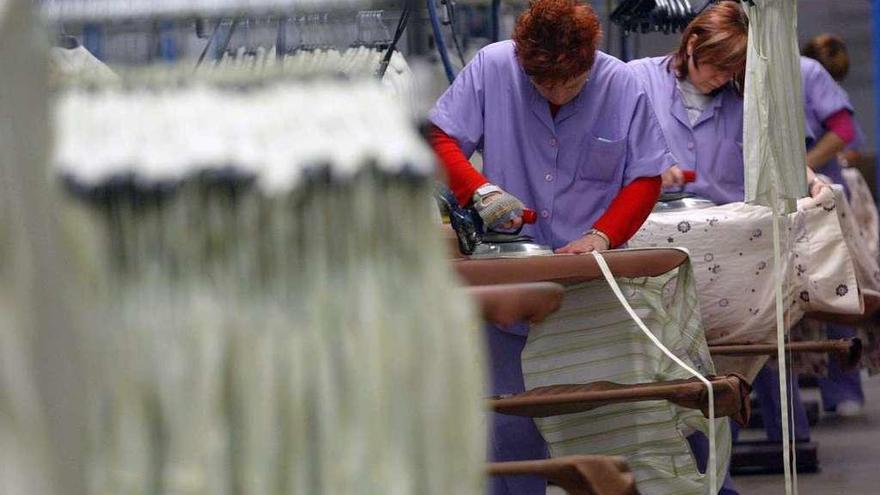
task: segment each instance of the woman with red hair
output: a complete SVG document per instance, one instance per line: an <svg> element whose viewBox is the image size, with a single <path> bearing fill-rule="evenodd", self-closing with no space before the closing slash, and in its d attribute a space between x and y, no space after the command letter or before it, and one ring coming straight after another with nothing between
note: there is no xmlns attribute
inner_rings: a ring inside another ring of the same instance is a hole
<svg viewBox="0 0 880 495"><path fill-rule="evenodd" d="M481 50L459 75L429 114L434 127L431 140L447 173L451 187L462 205L473 203L489 226L519 227L523 205L536 209L540 218L535 226L525 226L526 233L564 253L581 253L623 245L644 221L659 193L659 171L672 162L664 140L643 92L623 62L596 50L602 35L599 20L591 7L576 0L534 0L517 21L512 40L495 43ZM475 170L466 157L481 148L484 162L483 175Z"/></svg>
<svg viewBox="0 0 880 495"><path fill-rule="evenodd" d="M489 45L480 51L438 101L429 116L435 126L430 137L448 176L450 186L462 205L473 203L489 227L519 227L524 205L538 211L537 224L525 226L524 232L561 253L579 254L621 246L637 231L655 204L660 190L660 172L674 163L645 93L626 64L597 50L601 35L600 22L591 7L576 0L534 0L516 22L513 39ZM488 328L493 394L509 394L523 391L520 354L526 341L527 327L502 328ZM498 415L493 419L492 456L494 460L536 459L545 456L545 445L530 419ZM524 478L494 480L493 493L544 494L544 480ZM467 157L481 148L484 166L482 175L472 167Z"/></svg>

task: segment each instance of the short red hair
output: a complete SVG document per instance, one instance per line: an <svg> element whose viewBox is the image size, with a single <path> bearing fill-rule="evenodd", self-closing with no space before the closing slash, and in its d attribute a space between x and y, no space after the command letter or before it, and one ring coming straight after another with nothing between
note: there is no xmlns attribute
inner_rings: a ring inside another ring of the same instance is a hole
<svg viewBox="0 0 880 495"><path fill-rule="evenodd" d="M742 88L745 72L749 22L748 17L738 2L732 1L723 1L708 8L695 18L684 30L679 48L672 56L671 67L679 79L684 79L688 74L688 43L691 38L695 39L692 52L694 65L698 67L703 62L718 69L734 73L734 83Z"/></svg>
<svg viewBox="0 0 880 495"><path fill-rule="evenodd" d="M517 57L525 72L538 84L565 82L588 71L594 63L596 50L602 36L600 21L591 7L576 0L532 0L528 9L517 20L512 37L515 43Z"/></svg>

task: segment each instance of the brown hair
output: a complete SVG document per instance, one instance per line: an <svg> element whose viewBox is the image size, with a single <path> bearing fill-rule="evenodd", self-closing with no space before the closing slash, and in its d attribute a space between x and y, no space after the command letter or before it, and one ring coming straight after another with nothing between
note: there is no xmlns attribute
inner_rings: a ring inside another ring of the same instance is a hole
<svg viewBox="0 0 880 495"><path fill-rule="evenodd" d="M802 48L802 54L807 57L817 60L831 75L836 81L840 81L844 79L848 72L850 63L846 45L842 39L832 34L824 33L813 38Z"/></svg>
<svg viewBox="0 0 880 495"><path fill-rule="evenodd" d="M680 80L688 76L688 41L694 37L692 53L693 62L696 67L701 63L706 63L721 70L734 72L734 84L740 92L744 82L748 36L748 17L738 2L725 0L708 8L695 18L684 30L678 50L671 55L670 67Z"/></svg>
<svg viewBox="0 0 880 495"><path fill-rule="evenodd" d="M539 84L561 82L567 81L588 71L594 63L596 50L602 35L600 21L591 7L576 0L532 0L528 9L517 20L512 37L515 43L517 57L525 72Z"/></svg>

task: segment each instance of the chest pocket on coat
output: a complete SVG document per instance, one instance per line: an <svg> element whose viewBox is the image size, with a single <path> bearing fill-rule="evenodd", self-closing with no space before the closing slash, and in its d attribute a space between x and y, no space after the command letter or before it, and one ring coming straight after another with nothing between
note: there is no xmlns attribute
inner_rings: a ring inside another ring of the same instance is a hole
<svg viewBox="0 0 880 495"><path fill-rule="evenodd" d="M624 166L626 147L626 138L614 140L589 136L585 139L585 143L589 148L584 161L579 164L578 179L605 182L609 182L615 179L618 170Z"/></svg>
<svg viewBox="0 0 880 495"><path fill-rule="evenodd" d="M723 139L720 143L718 154L713 165L714 173L717 175L719 182L736 185L743 188L744 180L744 169L743 144L732 139Z"/></svg>

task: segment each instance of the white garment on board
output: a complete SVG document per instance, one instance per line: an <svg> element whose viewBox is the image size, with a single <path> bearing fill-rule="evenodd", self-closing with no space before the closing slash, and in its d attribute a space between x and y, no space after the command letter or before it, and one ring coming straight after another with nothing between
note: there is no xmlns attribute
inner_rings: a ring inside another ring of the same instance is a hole
<svg viewBox="0 0 880 495"><path fill-rule="evenodd" d="M694 268L707 340L712 345L775 342L774 264L771 231L772 212L769 208L743 203L730 204L708 208L652 213L629 243L629 247L684 247L689 251ZM831 191L825 191L818 199L804 198L800 200L798 211L787 216L790 244L783 248L783 273L789 274L785 285L786 321L792 326L808 311L822 311L841 314L858 314L861 310L856 267L846 243L837 210L840 198L835 198ZM737 372L753 379L762 362L762 358L744 358L718 357L715 361L721 373Z"/></svg>

